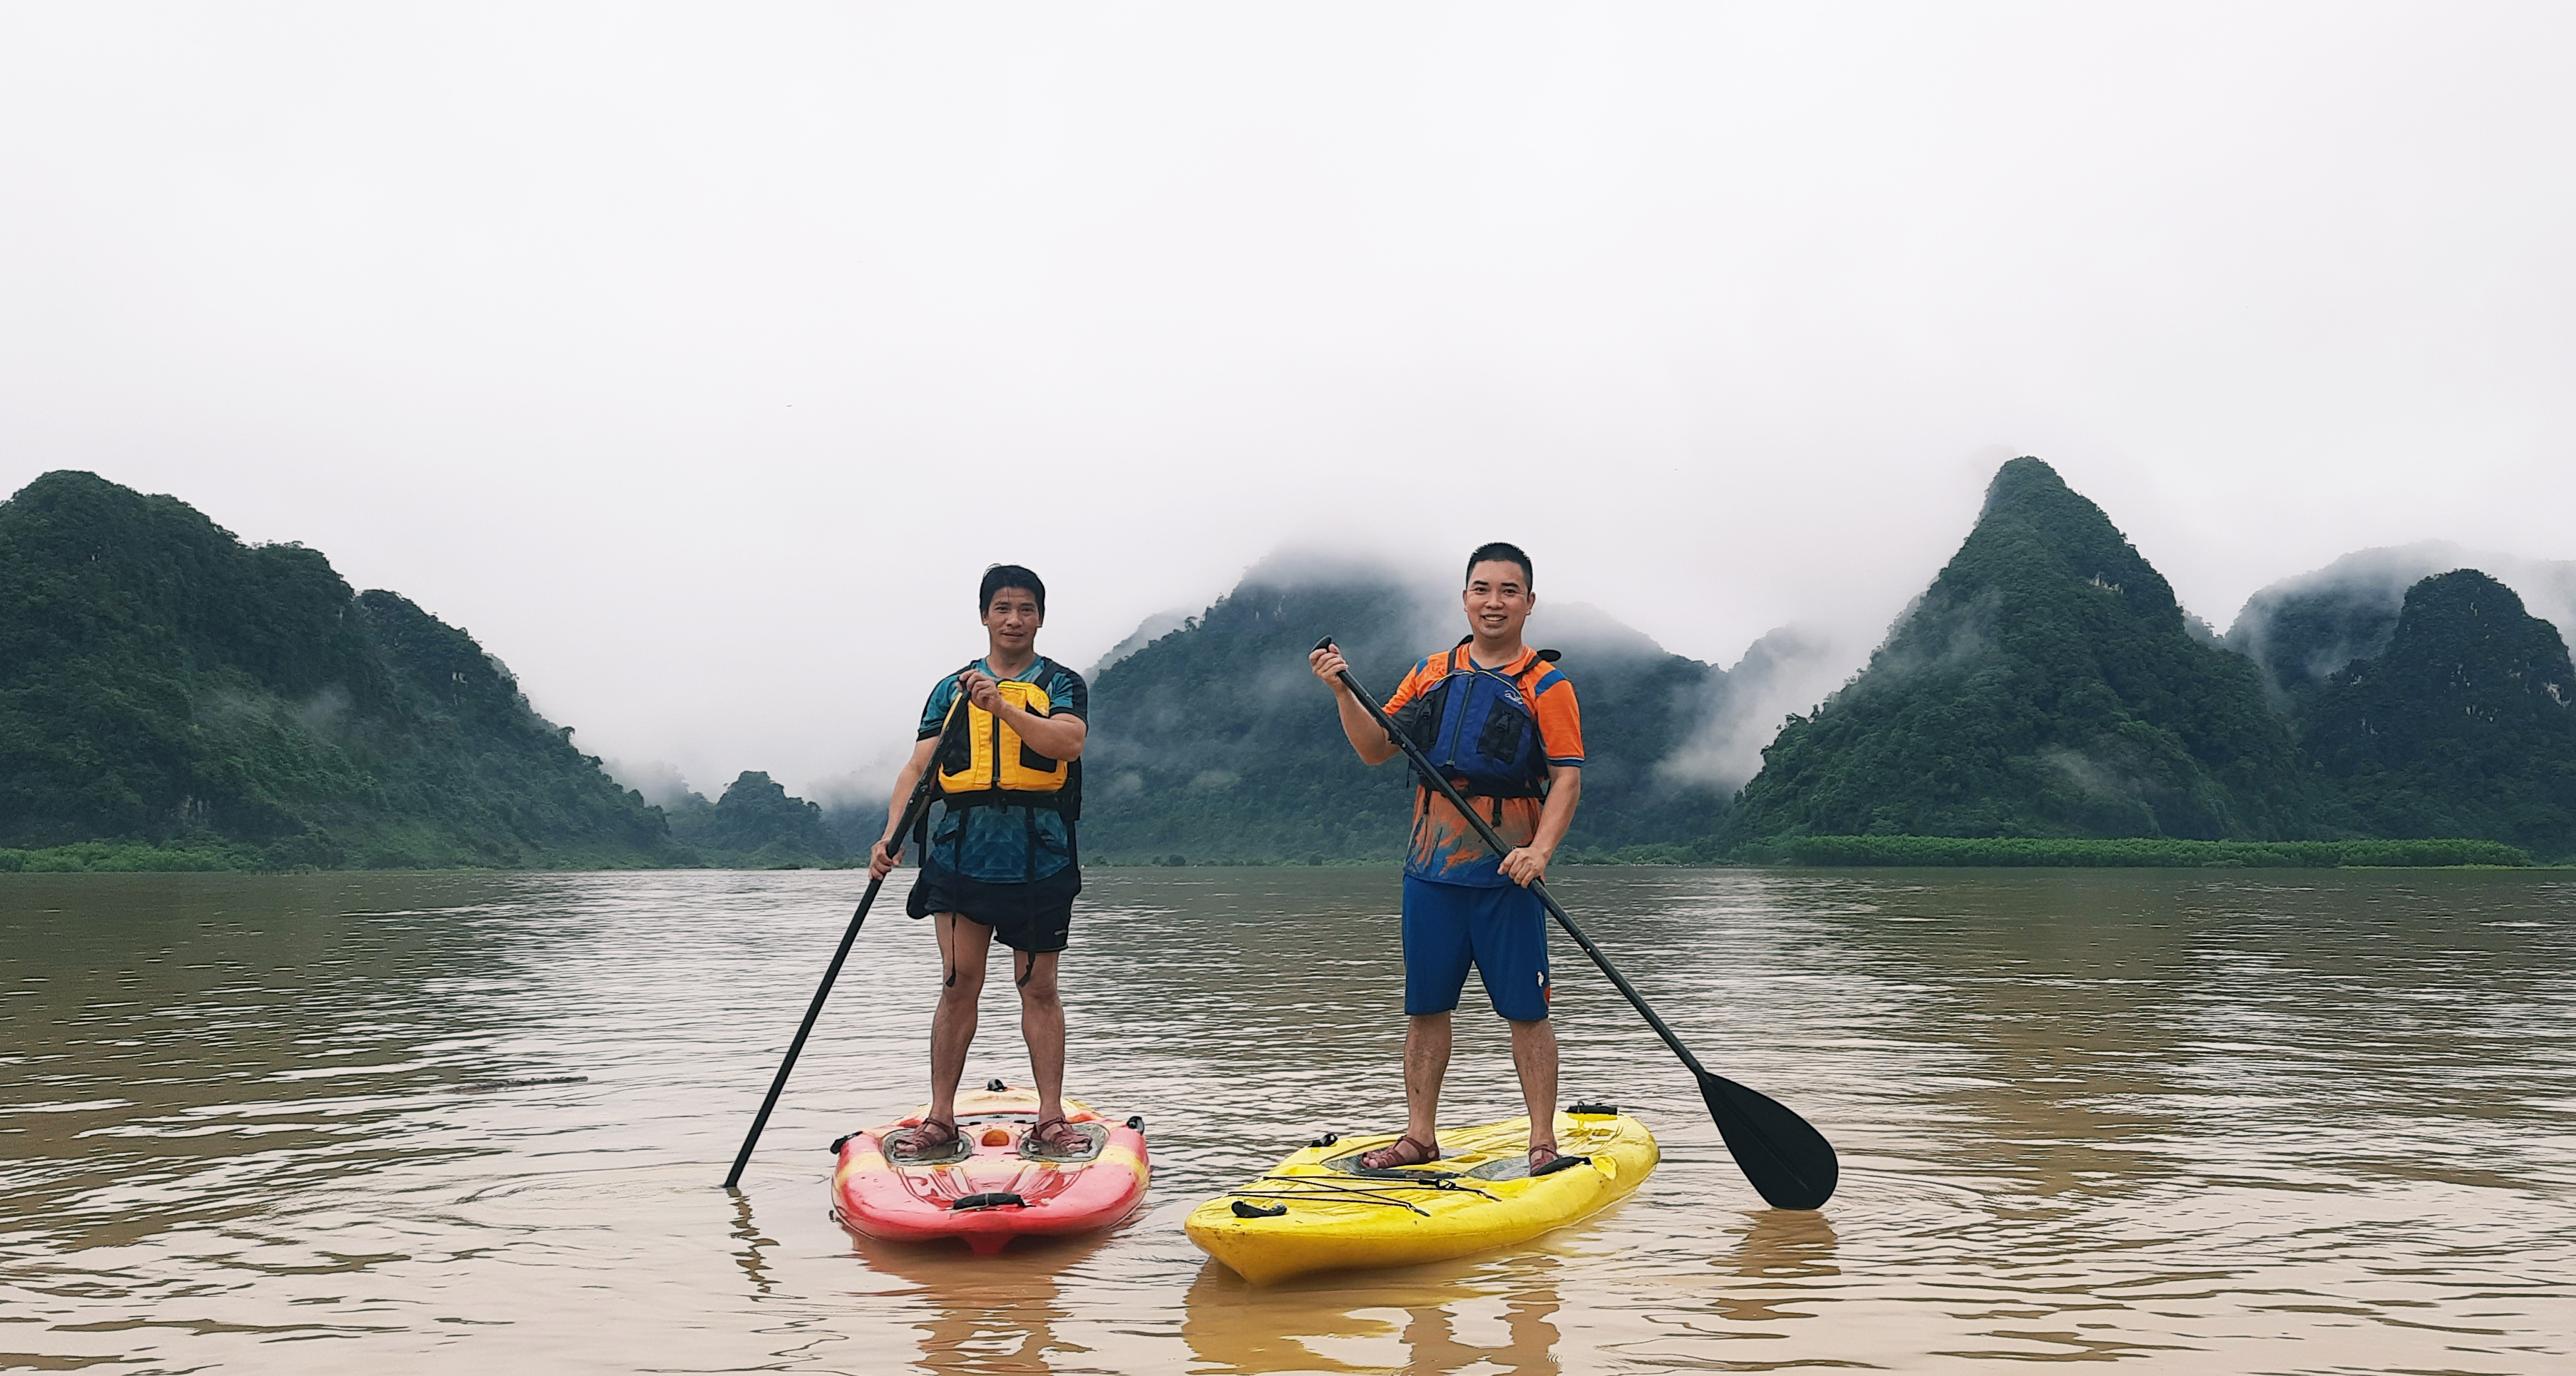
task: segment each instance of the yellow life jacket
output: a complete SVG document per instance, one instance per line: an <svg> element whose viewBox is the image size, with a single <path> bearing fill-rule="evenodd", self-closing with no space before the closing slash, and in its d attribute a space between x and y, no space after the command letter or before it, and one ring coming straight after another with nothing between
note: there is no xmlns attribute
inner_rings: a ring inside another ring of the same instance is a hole
<svg viewBox="0 0 2576 1376"><path fill-rule="evenodd" d="M996 715L982 709L961 693L950 707L951 719L961 710L969 714L963 730L937 757L938 783L944 803L951 809L1005 805L1050 808L1075 817L1078 807L1077 765L1038 753ZM1046 715L1053 703L1040 685L1014 679L996 685L1005 700L1033 714Z"/></svg>

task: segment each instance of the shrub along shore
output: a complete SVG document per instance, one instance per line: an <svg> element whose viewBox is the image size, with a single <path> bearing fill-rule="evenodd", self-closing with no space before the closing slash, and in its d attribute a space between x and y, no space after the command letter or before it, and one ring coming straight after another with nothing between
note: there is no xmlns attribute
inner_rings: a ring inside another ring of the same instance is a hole
<svg viewBox="0 0 2576 1376"><path fill-rule="evenodd" d="M2456 839L2265 842L2160 839L1976 838L1915 836L1813 836L1785 838L1746 847L1722 859L1677 846L1640 846L1608 851L1567 850L1559 859L1563 865L1662 865L1708 867L1766 867L2357 868L2532 867L2535 858L2522 849L2486 840ZM110 843L88 843L40 850L0 850L0 872L308 872L313 866L280 864L273 853L249 847L160 847ZM1170 857L1092 860L1093 867L1349 867L1360 862L1260 858ZM572 863L543 866L556 869L634 868L630 865Z"/></svg>
<svg viewBox="0 0 2576 1376"><path fill-rule="evenodd" d="M496 858L490 865L424 863L413 857L389 854L373 860L362 856L358 863L324 866L298 860L280 849L231 844L157 846L123 842L84 842L55 847L31 849L0 848L0 873L252 872L257 873L353 872L374 869L436 870L591 871L657 867L638 863L630 853L597 846L588 850Z"/></svg>
<svg viewBox="0 0 2576 1376"><path fill-rule="evenodd" d="M2493 841L2462 839L2307 841L2270 842L2133 838L1980 838L1864 835L1790 837L1746 847L1734 858L1747 863L1827 866L2154 867L2294 867L2298 868L2532 866L2533 856L2521 849Z"/></svg>

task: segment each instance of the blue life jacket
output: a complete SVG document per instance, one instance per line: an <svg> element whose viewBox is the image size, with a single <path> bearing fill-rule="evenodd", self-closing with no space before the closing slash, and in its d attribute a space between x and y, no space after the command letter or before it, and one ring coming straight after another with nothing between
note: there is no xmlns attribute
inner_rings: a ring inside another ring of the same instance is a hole
<svg viewBox="0 0 2576 1376"><path fill-rule="evenodd" d="M1516 677L1475 665L1464 641L1430 664L1439 677L1393 715L1395 723L1423 752L1435 768L1469 795L1499 798L1543 796L1548 776L1547 756L1535 714L1536 696L1561 676L1554 667L1560 653L1541 649Z"/></svg>

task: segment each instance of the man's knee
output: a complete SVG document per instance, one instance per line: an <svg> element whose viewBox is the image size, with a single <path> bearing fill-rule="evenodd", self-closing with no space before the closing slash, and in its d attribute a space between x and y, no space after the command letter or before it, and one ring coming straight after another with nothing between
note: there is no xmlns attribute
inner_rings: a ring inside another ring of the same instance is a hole
<svg viewBox="0 0 2576 1376"><path fill-rule="evenodd" d="M1061 1003L1054 960L1045 955L1033 956L1014 953L1015 977L1024 1005L1034 1009L1051 1009Z"/></svg>

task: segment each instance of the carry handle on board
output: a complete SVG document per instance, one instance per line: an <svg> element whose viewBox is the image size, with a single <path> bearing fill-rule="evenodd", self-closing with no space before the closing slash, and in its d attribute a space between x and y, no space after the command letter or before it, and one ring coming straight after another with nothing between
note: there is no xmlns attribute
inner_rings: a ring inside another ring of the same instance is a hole
<svg viewBox="0 0 2576 1376"><path fill-rule="evenodd" d="M1705 1102L1731 1154L1757 1192L1775 1208L1818 1209L1830 1198L1838 1182L1838 1159L1829 1141L1803 1118L1766 1095L1708 1071L1558 903L1540 880L1527 885L1554 919L1613 984L1697 1080ZM1466 818L1497 856L1507 856L1512 849L1407 735L1397 729L1381 706L1346 668L1336 676L1404 754L1425 785L1442 795ZM1336 648L1329 635L1315 644L1316 652Z"/></svg>

